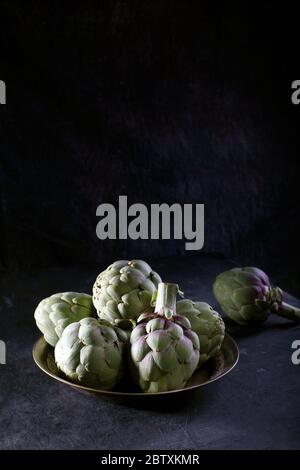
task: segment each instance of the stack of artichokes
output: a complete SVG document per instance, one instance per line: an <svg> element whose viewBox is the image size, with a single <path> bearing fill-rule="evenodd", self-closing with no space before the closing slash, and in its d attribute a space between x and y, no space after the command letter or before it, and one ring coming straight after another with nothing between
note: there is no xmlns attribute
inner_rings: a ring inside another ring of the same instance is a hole
<svg viewBox="0 0 300 470"><path fill-rule="evenodd" d="M93 287L93 296L83 293L69 292L54 294L40 302L34 314L37 326L43 334L46 342L54 348L54 356L58 369L72 382L104 390L111 390L123 379L127 382L132 379L139 387L142 392L155 393L183 388L197 368L219 353L225 334L225 325L220 315L207 303L185 299L177 301L178 285L162 282L160 276L143 260L121 260L113 263L98 276ZM216 279L213 286L214 294L224 312L239 324L264 321L272 311L296 321L300 321L300 311L284 303L282 291L278 288L272 288L267 275L257 268L236 268L221 274Z"/></svg>

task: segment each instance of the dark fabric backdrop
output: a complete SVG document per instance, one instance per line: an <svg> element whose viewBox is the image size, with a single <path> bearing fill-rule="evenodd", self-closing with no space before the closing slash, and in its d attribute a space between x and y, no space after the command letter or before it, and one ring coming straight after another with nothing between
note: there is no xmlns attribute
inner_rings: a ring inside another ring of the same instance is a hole
<svg viewBox="0 0 300 470"><path fill-rule="evenodd" d="M269 271L292 292L300 294L299 257L299 182L297 158L299 154L298 129L300 110L291 104L291 82L297 78L296 55L298 40L297 16L293 8L266 1L255 7L253 2L149 1L130 2L124 1L88 1L18 2L1 0L0 57L0 78L7 84L7 104L0 107L0 143L1 161L0 184L0 217L1 265L7 269L23 269L29 266L80 264L103 265L117 258L142 257L149 260L164 256L185 254L183 241L99 241L96 236L96 207L103 202L116 203L119 195L127 193L130 203L141 202L147 205L156 202L205 203L205 243L203 252L220 254L243 263L258 265Z"/></svg>

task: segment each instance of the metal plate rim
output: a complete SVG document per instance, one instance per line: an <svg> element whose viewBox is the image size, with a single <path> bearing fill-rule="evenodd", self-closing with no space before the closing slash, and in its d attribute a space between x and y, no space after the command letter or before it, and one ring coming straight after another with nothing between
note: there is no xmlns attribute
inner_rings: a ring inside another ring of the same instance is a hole
<svg viewBox="0 0 300 470"><path fill-rule="evenodd" d="M233 338L228 334L226 332L221 352L225 342L225 341L230 344L231 350L234 354L234 358L231 364L222 371L221 373L198 384L188 385L181 389L154 393L134 392L125 392L114 390L104 390L88 387L74 383L64 378L59 376L52 372L42 359L42 356L48 348L54 349L49 345L47 344L43 336L38 339L33 346L32 355L35 363L45 374L58 381L74 388L80 391L100 395L104 395L114 397L144 397L142 398L166 395L172 395L178 393L197 389L214 382L226 376L237 364L239 360L239 349L237 344Z"/></svg>

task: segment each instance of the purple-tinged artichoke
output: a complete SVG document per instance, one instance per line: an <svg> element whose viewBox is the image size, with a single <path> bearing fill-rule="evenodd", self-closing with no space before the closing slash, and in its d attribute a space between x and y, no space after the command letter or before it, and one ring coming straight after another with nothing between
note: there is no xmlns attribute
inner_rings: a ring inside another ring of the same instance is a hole
<svg viewBox="0 0 300 470"><path fill-rule="evenodd" d="M189 320L185 317L176 314L176 296L179 288L176 284L160 283L158 289L155 312L148 312L139 316L137 325L133 330L130 337L131 349L131 358L137 382L144 392L161 392L183 388L197 367L199 360L199 351L200 347L198 335L192 330Z"/></svg>
<svg viewBox="0 0 300 470"><path fill-rule="evenodd" d="M213 284L213 292L223 311L226 315L239 324L244 325L251 323L259 323L265 321L271 313L285 317L297 322L300 322L300 310L284 302L282 290L278 287L273 288L266 273L259 269L254 267L246 267L242 268L233 268L218 275Z"/></svg>

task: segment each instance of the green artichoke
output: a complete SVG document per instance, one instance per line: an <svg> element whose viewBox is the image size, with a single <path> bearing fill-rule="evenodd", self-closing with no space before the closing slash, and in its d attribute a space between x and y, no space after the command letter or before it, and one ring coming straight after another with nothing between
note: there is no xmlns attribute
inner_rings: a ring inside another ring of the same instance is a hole
<svg viewBox="0 0 300 470"><path fill-rule="evenodd" d="M255 267L245 267L243 268L234 268L218 275L213 284L213 292L223 311L234 321L242 325L250 323L257 323L265 321L271 313L275 313L279 315L290 319L294 321L300 321L300 310L284 302L283 301L283 291L278 287L272 288L267 274Z"/></svg>
<svg viewBox="0 0 300 470"><path fill-rule="evenodd" d="M191 328L189 320L185 317L176 314L176 295L178 291L178 286L174 284L159 283L155 312L147 312L138 317L138 324L133 330L130 337L131 349L131 358L136 380L143 392L161 392L183 388L197 367L199 360L199 337Z"/></svg>
<svg viewBox="0 0 300 470"><path fill-rule="evenodd" d="M115 386L122 376L122 371L124 363L124 346L127 339L125 332L105 321L93 318L85 318L77 322L73 323L66 327L62 335L55 348L55 360L58 368L71 380L82 385L105 390L110 390Z"/></svg>
<svg viewBox="0 0 300 470"><path fill-rule="evenodd" d="M34 316L38 327L43 334L45 339L50 345L54 347L61 336L64 330L69 324L87 317L97 317L92 301L92 297L89 295L84 293L68 292L52 294L51 296L42 300L38 305L35 311Z"/></svg>
<svg viewBox="0 0 300 470"><path fill-rule="evenodd" d="M106 270L99 274L93 288L93 302L99 317L117 325L125 320L135 320L141 313L151 309L151 301L152 295L161 281L160 276L145 262L141 260L135 260L131 261L125 260L120 260L109 266Z"/></svg>
<svg viewBox="0 0 300 470"><path fill-rule="evenodd" d="M180 315L185 316L190 322L192 330L197 333L200 341L201 348L198 366L200 366L219 352L225 335L225 325L220 315L208 304L204 302L194 302L188 299L184 299L177 302L177 314Z"/></svg>

